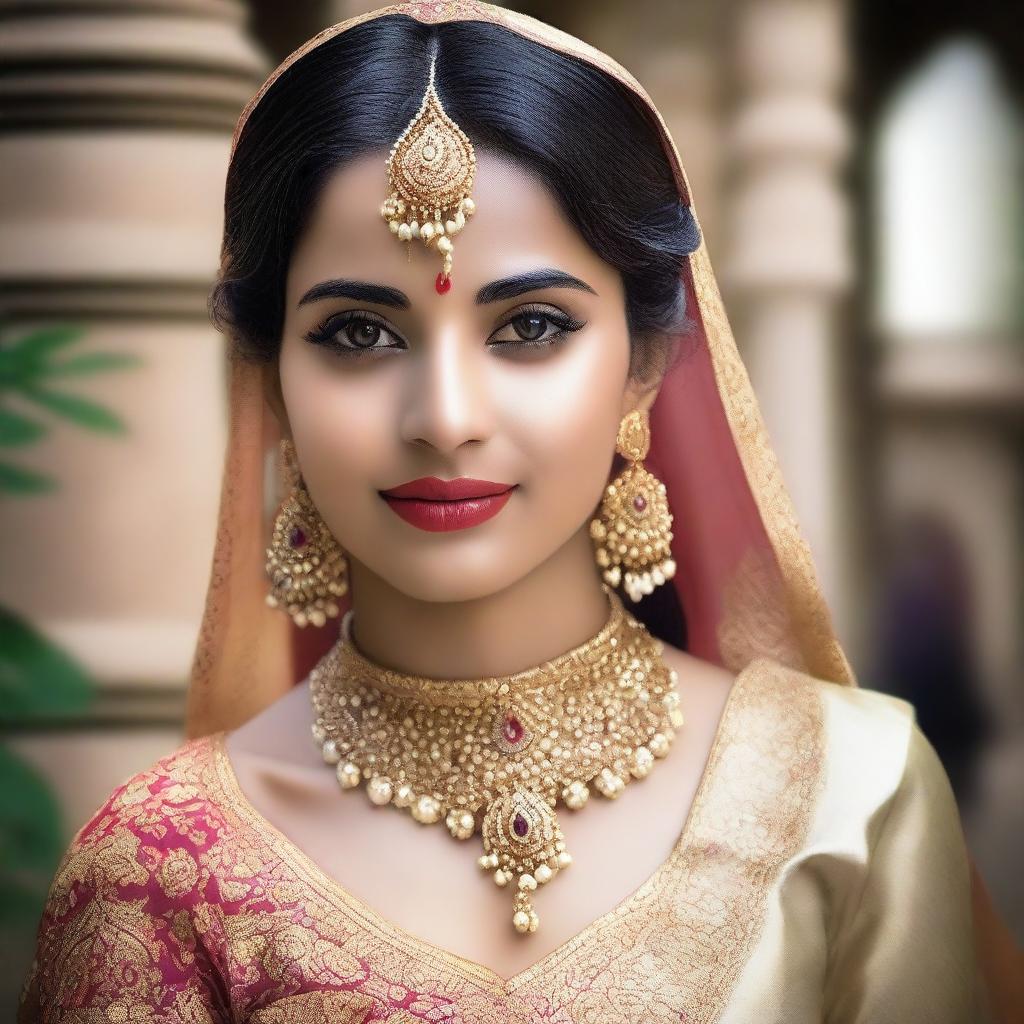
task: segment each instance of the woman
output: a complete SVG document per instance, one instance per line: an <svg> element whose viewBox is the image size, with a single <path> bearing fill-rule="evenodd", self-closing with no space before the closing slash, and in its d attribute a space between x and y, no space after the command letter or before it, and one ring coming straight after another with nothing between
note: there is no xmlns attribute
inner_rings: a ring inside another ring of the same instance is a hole
<svg viewBox="0 0 1024 1024"><path fill-rule="evenodd" d="M189 743L123 784L75 837L53 882L22 1019L257 1021L974 1021L984 1019L971 932L970 869L948 780L907 703L857 686L832 628L721 306L676 150L652 102L622 67L580 41L512 11L465 0L398 5L328 28L285 61L241 116L228 175L223 260L213 311L233 340L230 440L213 577L189 695ZM282 493L270 537L263 530L263 457L280 440Z"/></svg>

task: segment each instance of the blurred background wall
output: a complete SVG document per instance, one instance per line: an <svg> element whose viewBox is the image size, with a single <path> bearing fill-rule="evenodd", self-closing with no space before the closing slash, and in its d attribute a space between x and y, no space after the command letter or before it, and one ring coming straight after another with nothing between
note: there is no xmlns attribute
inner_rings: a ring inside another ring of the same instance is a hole
<svg viewBox="0 0 1024 1024"><path fill-rule="evenodd" d="M1013 27L1015 5L992 0L887 0L540 0L509 5L582 36L620 60L647 86L677 139L731 318L839 628L863 684L911 699L955 786L972 851L1008 924L1024 942L1024 802L1024 537L1024 214L1021 185L1024 36ZM0 677L4 740L1 752L4 863L0 867L0 1001L11 1006L31 957L33 934L52 871L66 843L118 783L180 744L184 688L207 581L225 435L223 344L206 319L206 297L218 264L224 174L236 115L274 64L321 27L377 6L348 0L284 4L267 0L0 0Z"/></svg>

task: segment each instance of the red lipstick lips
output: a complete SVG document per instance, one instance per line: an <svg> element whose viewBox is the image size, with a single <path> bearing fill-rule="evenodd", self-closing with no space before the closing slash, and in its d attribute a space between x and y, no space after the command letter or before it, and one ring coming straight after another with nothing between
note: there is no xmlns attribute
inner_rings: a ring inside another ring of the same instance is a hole
<svg viewBox="0 0 1024 1024"><path fill-rule="evenodd" d="M462 529L477 525L496 515L507 502L516 486L471 478L445 480L435 477L423 477L380 492L386 503L404 520L421 529L433 532Z"/></svg>

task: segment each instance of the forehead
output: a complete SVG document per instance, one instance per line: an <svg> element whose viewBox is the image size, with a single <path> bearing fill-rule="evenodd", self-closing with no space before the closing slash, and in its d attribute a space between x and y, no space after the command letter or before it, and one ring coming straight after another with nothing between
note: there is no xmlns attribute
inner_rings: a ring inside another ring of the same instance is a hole
<svg viewBox="0 0 1024 1024"><path fill-rule="evenodd" d="M607 294L619 275L590 248L562 211L555 196L539 178L505 158L477 148L477 170L472 193L477 210L453 240L452 292L444 297L475 292L477 286L510 274L543 266L561 269L587 280L599 294ZM405 243L393 236L379 211L387 193L387 173L384 154L365 155L334 172L327 180L292 255L288 284L290 308L307 288L329 276L345 276L391 284L408 293L412 301L434 294L434 279L442 264L442 256L417 238Z"/></svg>

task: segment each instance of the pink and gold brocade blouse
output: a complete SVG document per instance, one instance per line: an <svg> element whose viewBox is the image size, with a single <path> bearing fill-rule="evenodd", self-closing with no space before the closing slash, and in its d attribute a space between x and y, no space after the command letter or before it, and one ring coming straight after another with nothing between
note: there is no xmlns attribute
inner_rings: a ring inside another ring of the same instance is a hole
<svg viewBox="0 0 1024 1024"><path fill-rule="evenodd" d="M967 856L953 795L941 763L917 726L911 704L878 692L822 682L763 658L744 668L733 686L689 816L670 855L640 887L561 946L510 979L394 926L334 881L251 806L238 785L219 733L191 741L121 784L74 837L54 877L39 929L35 961L22 993L19 1022L183 1022L516 1024L539 1021L561 1024L801 1024L811 1022L967 1024L987 1020L974 960Z"/></svg>

